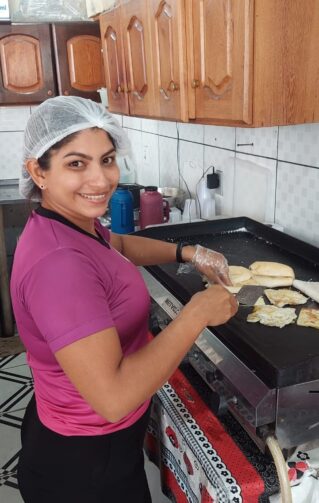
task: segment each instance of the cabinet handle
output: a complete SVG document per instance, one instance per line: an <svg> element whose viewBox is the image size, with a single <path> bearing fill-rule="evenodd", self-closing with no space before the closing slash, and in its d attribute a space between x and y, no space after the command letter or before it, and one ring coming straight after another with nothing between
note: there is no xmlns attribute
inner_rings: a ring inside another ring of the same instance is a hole
<svg viewBox="0 0 319 503"><path fill-rule="evenodd" d="M66 90L62 93L66 96L70 95L69 94L69 92L70 91Z"/></svg>
<svg viewBox="0 0 319 503"><path fill-rule="evenodd" d="M192 88L194 89L199 87L200 85L200 81L197 79L193 79L191 85Z"/></svg>
<svg viewBox="0 0 319 503"><path fill-rule="evenodd" d="M132 94L140 101L144 100L143 99L143 96L137 91L132 91Z"/></svg>
<svg viewBox="0 0 319 503"><path fill-rule="evenodd" d="M48 90L47 93L48 96L52 96L53 95L53 91L52 90Z"/></svg>
<svg viewBox="0 0 319 503"><path fill-rule="evenodd" d="M170 98L170 97L164 89L164 88L161 87L159 90L160 90L160 92L164 98L164 99L169 100Z"/></svg>
<svg viewBox="0 0 319 503"><path fill-rule="evenodd" d="M179 90L179 85L173 81L171 81L169 85L169 90L174 91L172 92L177 91Z"/></svg>
<svg viewBox="0 0 319 503"><path fill-rule="evenodd" d="M124 89L120 84L117 88L117 92L120 93L124 93Z"/></svg>

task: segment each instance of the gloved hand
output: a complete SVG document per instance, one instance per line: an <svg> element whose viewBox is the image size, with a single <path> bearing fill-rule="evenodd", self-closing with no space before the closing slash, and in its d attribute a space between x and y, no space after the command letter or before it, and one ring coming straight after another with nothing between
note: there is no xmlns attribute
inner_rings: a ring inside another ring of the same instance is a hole
<svg viewBox="0 0 319 503"><path fill-rule="evenodd" d="M200 245L195 245L195 253L192 259L192 263L197 270L197 271L206 276L210 283L217 283L223 285L232 285L229 277L229 273L228 264L226 258L220 253Z"/></svg>

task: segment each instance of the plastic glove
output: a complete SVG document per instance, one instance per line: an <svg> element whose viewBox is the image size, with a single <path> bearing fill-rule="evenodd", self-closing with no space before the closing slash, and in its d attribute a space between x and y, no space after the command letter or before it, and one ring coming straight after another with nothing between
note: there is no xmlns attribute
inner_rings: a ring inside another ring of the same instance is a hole
<svg viewBox="0 0 319 503"><path fill-rule="evenodd" d="M197 270L197 271L206 276L210 283L218 283L222 285L232 285L229 276L229 270L227 261L225 257L220 253L200 245L195 245L195 253L192 259L192 263Z"/></svg>

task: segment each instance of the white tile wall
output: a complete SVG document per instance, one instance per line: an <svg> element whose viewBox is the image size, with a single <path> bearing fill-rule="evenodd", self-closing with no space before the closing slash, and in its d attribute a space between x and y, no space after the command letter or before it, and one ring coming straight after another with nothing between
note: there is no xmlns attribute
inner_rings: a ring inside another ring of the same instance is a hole
<svg viewBox="0 0 319 503"><path fill-rule="evenodd" d="M30 115L30 107L20 106L22 107L16 106L10 107L0 107L0 131L23 131L26 125L26 123Z"/></svg>
<svg viewBox="0 0 319 503"><path fill-rule="evenodd" d="M236 133L236 151L246 153L267 157L276 158L277 154L278 127L265 127L263 128L237 128Z"/></svg>
<svg viewBox="0 0 319 503"><path fill-rule="evenodd" d="M206 125L204 128L204 142L206 145L210 145L222 148L233 150L235 149L235 128L231 127L216 126Z"/></svg>
<svg viewBox="0 0 319 503"><path fill-rule="evenodd" d="M306 124L302 125L279 127L278 159L284 161L316 167L319 167L319 124Z"/></svg>
<svg viewBox="0 0 319 503"><path fill-rule="evenodd" d="M131 141L134 161L136 165L136 179L137 183L185 187L183 177L192 195L195 195L196 185L206 169L213 165L221 174L221 186L216 196L218 213L231 214L235 179L236 159L249 161L268 169L270 174L266 213L266 220L278 223L284 227L284 231L319 246L319 140L319 124L311 124L252 129L177 123L173 121L160 121L115 115L126 130ZM21 164L23 135L23 130L27 120L34 107L0 107L0 179L18 178Z"/></svg>
<svg viewBox="0 0 319 503"><path fill-rule="evenodd" d="M159 186L159 162L158 139L158 135L142 132L142 158L139 165L138 176L138 183L145 185L154 185Z"/></svg>
<svg viewBox="0 0 319 503"><path fill-rule="evenodd" d="M123 115L123 127L131 128L132 129L141 130L142 128L142 119L137 117L132 117Z"/></svg>
<svg viewBox="0 0 319 503"><path fill-rule="evenodd" d="M276 168L276 160L263 157L259 157L255 156L236 153L235 173L238 171L237 160L242 161L247 161L252 166L251 177L246 179L243 197L247 204L248 195L252 203L251 206L251 213L248 211L246 215L254 219L254 200L257 204L262 193L265 194L264 215L263 222L274 223L275 211L275 204L276 182L277 173ZM260 187L257 181L262 179L253 176L254 174L257 175L257 171L259 175L264 174L265 187ZM258 221L259 219L255 216Z"/></svg>
<svg viewBox="0 0 319 503"><path fill-rule="evenodd" d="M178 160L177 139L163 136L159 136L159 178L161 187L179 187L180 183L180 180L178 168Z"/></svg>
<svg viewBox="0 0 319 503"><path fill-rule="evenodd" d="M137 130L131 129L127 129L125 128L132 146L131 153L131 155L136 166L140 167L142 162L142 132ZM138 178L140 174L139 172L138 172L137 173Z"/></svg>
<svg viewBox="0 0 319 503"><path fill-rule="evenodd" d="M158 121L158 134L160 135L167 136L175 138L177 138L178 134L177 128L177 124L176 122L164 121Z"/></svg>
<svg viewBox="0 0 319 503"><path fill-rule="evenodd" d="M182 178L180 186L185 190L190 191L191 197L195 197L196 190L196 186L203 174L204 148L204 144L195 144L188 141L184 141L180 140L179 153L179 158L180 170Z"/></svg>
<svg viewBox="0 0 319 503"><path fill-rule="evenodd" d="M179 138L181 139L199 143L203 143L204 141L204 126L199 124L178 123Z"/></svg>
<svg viewBox="0 0 319 503"><path fill-rule="evenodd" d="M318 217L319 196L316 190L319 169L319 124L311 124L285 127L251 128L239 128L177 123L158 120L159 150L159 174L161 183L173 183L185 188L180 173L185 179L193 197L197 184L204 170L212 166L221 173L221 185L216 194L216 204L217 214L232 215L235 177L236 159L250 161L268 170L267 184L268 184L265 212L265 221L278 223L288 233L314 244L319 244L318 237L319 228ZM299 210L302 186L300 180L305 177L305 173L311 174L311 187ZM175 142L165 141L164 137L177 138L178 164L175 163ZM145 165L142 169L138 166L139 180L142 184L145 173ZM298 175L294 174L296 169L292 163L298 163ZM140 147L134 145L134 149Z"/></svg>
<svg viewBox="0 0 319 503"><path fill-rule="evenodd" d="M211 146L204 146L204 171L209 169L208 173L215 171L210 167L213 166L216 172L220 173L220 188L218 191L219 194L215 195L216 203L216 213L219 214L231 215L233 206L233 195L234 173L234 166L235 160L233 152L219 148L209 147Z"/></svg>
<svg viewBox="0 0 319 503"><path fill-rule="evenodd" d="M147 119L142 119L141 127L143 131L155 134L158 134L158 122L157 120Z"/></svg>
<svg viewBox="0 0 319 503"><path fill-rule="evenodd" d="M22 164L23 152L23 131L0 132L0 179L15 179L19 178Z"/></svg>
<svg viewBox="0 0 319 503"><path fill-rule="evenodd" d="M284 226L286 231L290 234L316 245L319 246L319 169L279 162L278 165L278 173L276 199L276 222Z"/></svg>
<svg viewBox="0 0 319 503"><path fill-rule="evenodd" d="M29 106L12 106L8 107L0 107L0 180L15 179L19 178L21 168L23 152L23 133L28 119L30 115L31 111Z"/></svg>

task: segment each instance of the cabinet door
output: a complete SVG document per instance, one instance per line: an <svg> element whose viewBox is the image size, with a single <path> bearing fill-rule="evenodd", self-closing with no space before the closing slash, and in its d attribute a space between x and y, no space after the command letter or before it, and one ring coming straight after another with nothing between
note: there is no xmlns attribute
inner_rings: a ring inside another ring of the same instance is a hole
<svg viewBox="0 0 319 503"><path fill-rule="evenodd" d="M109 110L116 113L129 114L127 87L124 62L124 52L121 29L120 9L118 8L100 16L100 27L104 64L106 84L108 91Z"/></svg>
<svg viewBox="0 0 319 503"><path fill-rule="evenodd" d="M154 74L155 76L155 93L157 94L159 105L159 115L164 118L188 121L188 110L186 80L186 44L185 21L185 9L184 0L150 0L151 22L151 29L153 48Z"/></svg>
<svg viewBox="0 0 319 503"><path fill-rule="evenodd" d="M187 0L188 28L187 32L189 47L189 116L194 119L232 122L250 124L252 120L252 71L253 43L253 0Z"/></svg>
<svg viewBox="0 0 319 503"><path fill-rule="evenodd" d="M157 116L158 110L154 90L154 81L149 20L149 11L147 8L147 1L141 0L127 2L123 1L121 12L123 35L125 54L125 61L129 98L129 110L131 115L152 116Z"/></svg>
<svg viewBox="0 0 319 503"><path fill-rule="evenodd" d="M101 48L100 32L98 23L90 22L86 23L59 23L53 25L53 37L59 93L63 95L76 95L92 99L99 102L101 101L97 89L105 86L103 63Z"/></svg>
<svg viewBox="0 0 319 503"><path fill-rule="evenodd" d="M36 103L56 95L53 74L53 66L51 54L51 38L49 25L4 25L0 27L0 59L1 71L0 94L0 104Z"/></svg>

